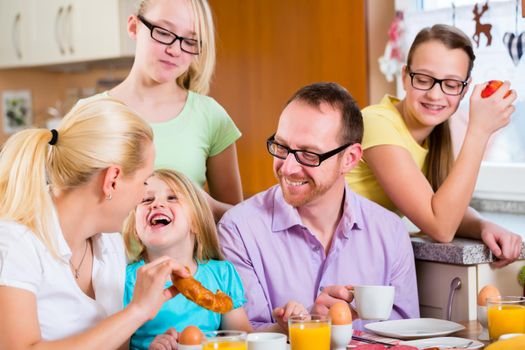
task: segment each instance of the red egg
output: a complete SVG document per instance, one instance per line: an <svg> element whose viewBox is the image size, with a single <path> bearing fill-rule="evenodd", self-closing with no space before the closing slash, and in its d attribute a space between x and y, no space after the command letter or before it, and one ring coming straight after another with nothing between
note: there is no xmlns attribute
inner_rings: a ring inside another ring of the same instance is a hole
<svg viewBox="0 0 525 350"><path fill-rule="evenodd" d="M490 96L503 85L503 82L498 80L490 80L482 91L481 96L482 98L486 98ZM505 94L504 98L508 97L510 95L511 91L510 90Z"/></svg>

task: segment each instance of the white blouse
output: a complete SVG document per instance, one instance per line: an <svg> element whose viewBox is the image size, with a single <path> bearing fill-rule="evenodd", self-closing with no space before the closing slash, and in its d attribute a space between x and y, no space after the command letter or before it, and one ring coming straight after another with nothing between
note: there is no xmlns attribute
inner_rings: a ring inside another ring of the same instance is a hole
<svg viewBox="0 0 525 350"><path fill-rule="evenodd" d="M54 340L64 338L84 331L123 308L123 296L126 261L122 237L119 233L95 235L92 240L94 256L93 263L92 278L96 299L89 298L78 286L69 265L71 251L55 218L59 258L55 258L45 246L27 227L11 221L0 220L0 285L18 288L32 292L36 296L38 317L43 340Z"/></svg>

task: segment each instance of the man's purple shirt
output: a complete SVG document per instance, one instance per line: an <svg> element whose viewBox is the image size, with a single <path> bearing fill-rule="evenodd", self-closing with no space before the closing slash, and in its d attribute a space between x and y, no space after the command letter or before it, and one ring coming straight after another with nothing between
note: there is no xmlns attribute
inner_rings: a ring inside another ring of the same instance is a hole
<svg viewBox="0 0 525 350"><path fill-rule="evenodd" d="M323 287L331 285L395 285L395 299L391 319L419 317L418 296L413 251L407 230L397 215L345 188L345 196L343 214L334 234L330 249L326 256L323 246L312 232L304 226L296 209L285 202L281 189L277 185L258 194L230 209L219 222L218 227L222 248L227 260L233 263L240 275L244 285L248 302L245 306L249 318L255 329L275 322L272 316L272 310L291 301L299 302L310 310ZM353 328L362 329L363 321L355 320Z"/></svg>

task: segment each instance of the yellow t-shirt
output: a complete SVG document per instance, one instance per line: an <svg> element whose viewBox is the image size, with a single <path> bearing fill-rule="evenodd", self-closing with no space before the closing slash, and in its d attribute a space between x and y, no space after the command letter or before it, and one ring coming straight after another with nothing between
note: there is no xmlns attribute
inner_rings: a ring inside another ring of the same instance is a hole
<svg viewBox="0 0 525 350"><path fill-rule="evenodd" d="M426 173L426 161L428 153L428 140L423 147L417 143L411 135L402 117L396 108L394 104L400 101L397 98L386 95L382 99L379 104L366 107L362 110L364 126L364 133L362 145L363 150L376 146L383 145L396 145L408 150L419 168ZM363 157L359 162L357 166L346 175L346 179L351 189L355 192L399 214L398 210L380 186L374 174Z"/></svg>

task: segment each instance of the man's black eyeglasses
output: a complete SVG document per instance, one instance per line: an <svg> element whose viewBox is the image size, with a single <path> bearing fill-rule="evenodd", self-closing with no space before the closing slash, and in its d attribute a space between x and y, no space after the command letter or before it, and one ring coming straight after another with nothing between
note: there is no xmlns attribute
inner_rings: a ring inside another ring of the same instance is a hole
<svg viewBox="0 0 525 350"><path fill-rule="evenodd" d="M168 46L174 44L178 39L180 43L180 49L185 52L190 54L197 55L200 53L200 44L198 40L183 37L176 34L161 27L155 25L150 22L140 15L136 17L150 30L151 34L151 38L160 43Z"/></svg>
<svg viewBox="0 0 525 350"><path fill-rule="evenodd" d="M412 72L408 66L408 73L411 79L411 84L415 89L425 91L431 90L435 84L439 84L440 87L443 93L447 95L456 96L461 94L466 86L468 85L468 81L464 81L453 79L437 79L427 74Z"/></svg>
<svg viewBox="0 0 525 350"><path fill-rule="evenodd" d="M320 154L313 152L301 150L297 150L291 149L285 146L278 143L274 141L275 134L267 138L267 148L269 153L273 156L280 159L286 159L289 153L293 154L297 162L303 165L310 167L316 167L320 165L323 161L329 158L342 151L353 143L348 143L328 152Z"/></svg>

